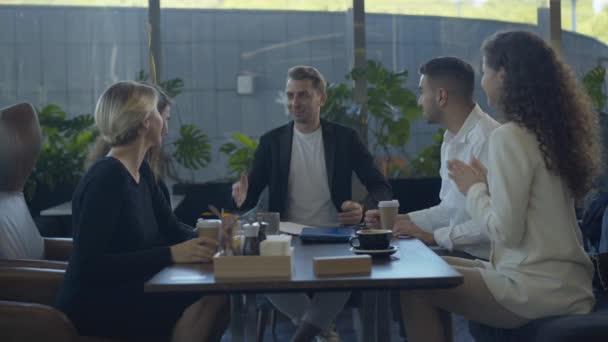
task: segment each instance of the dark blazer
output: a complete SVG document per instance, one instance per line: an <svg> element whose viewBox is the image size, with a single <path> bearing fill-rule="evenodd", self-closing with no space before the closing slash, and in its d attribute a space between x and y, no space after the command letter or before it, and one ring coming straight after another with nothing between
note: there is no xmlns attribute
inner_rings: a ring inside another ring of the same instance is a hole
<svg viewBox="0 0 608 342"><path fill-rule="evenodd" d="M339 212L343 202L352 199L352 172L355 172L369 193L364 204L368 208L375 208L379 200L387 200L393 198L390 186L374 163L372 156L360 139L356 131L350 128L321 119L321 124L328 180L332 201ZM257 204L260 194L267 185L269 189L269 211L279 212L281 216L285 215L291 158L294 121L274 129L262 136L255 154L253 163L249 173L249 186L246 201L242 208L248 210Z"/></svg>

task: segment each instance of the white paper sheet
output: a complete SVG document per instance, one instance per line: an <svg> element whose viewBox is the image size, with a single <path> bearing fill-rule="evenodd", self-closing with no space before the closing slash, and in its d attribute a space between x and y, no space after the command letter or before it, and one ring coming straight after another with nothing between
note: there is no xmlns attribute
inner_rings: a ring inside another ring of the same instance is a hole
<svg viewBox="0 0 608 342"><path fill-rule="evenodd" d="M302 230L305 225L295 223L291 222L280 222L280 232L289 234L294 235L300 235Z"/></svg>

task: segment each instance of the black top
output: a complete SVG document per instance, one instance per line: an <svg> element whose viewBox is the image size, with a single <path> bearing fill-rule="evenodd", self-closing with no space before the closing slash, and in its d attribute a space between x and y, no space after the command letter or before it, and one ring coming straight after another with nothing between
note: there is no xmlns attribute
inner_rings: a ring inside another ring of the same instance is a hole
<svg viewBox="0 0 608 342"><path fill-rule="evenodd" d="M144 282L172 262L169 246L182 242L195 236L194 230L185 225L181 225L172 213L169 203L161 191L148 164L144 162L140 168L140 182L136 182L121 162L111 157L105 157L92 165L80 182L73 196L73 206L74 248L58 300L58 306L71 317L85 315L92 313L112 315L114 310L128 310L123 306L138 305L136 298L142 298Z"/></svg>
<svg viewBox="0 0 608 342"><path fill-rule="evenodd" d="M321 119L321 124L327 174L332 201L339 212L343 202L352 199L352 173L356 174L366 188L369 194L364 204L368 209L377 207L378 201L392 199L392 194L390 186L374 163L373 158L359 137L356 131L345 126ZM263 189L269 186L269 210L279 212L283 215L286 208L286 204L291 158L294 123L293 121L263 135L260 140L249 175L249 185L246 202L242 205L244 210L255 206Z"/></svg>

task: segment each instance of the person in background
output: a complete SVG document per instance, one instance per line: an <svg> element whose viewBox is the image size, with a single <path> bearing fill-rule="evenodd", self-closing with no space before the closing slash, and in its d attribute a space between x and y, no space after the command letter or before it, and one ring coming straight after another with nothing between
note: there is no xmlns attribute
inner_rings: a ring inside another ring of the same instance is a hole
<svg viewBox="0 0 608 342"><path fill-rule="evenodd" d="M449 175L466 198L467 211L492 243L489 262L445 257L464 277L464 283L456 288L439 290L401 292L402 311L409 341L451 341L453 337L449 312L462 315L467 319L498 328L518 328L532 320L545 317L589 313L594 305L592 287L593 265L584 251L575 213L575 200L580 199L592 188L598 174L600 153L597 125L597 113L593 111L588 97L577 83L574 74L551 47L535 34L524 31L497 32L482 44L483 68L482 86L490 103L506 118L506 122L490 135L487 169L478 160L468 161L452 160L448 162Z"/></svg>
<svg viewBox="0 0 608 342"><path fill-rule="evenodd" d="M478 224L472 220L465 207L465 198L448 176L447 161L453 159L470 160L475 157L485 164L488 160L488 142L491 132L500 125L487 114L483 112L473 99L475 74L471 65L456 57L437 57L420 66L420 75L418 104L422 107L424 117L428 123L441 125L446 129L441 147L440 158L440 174L442 183L439 195L441 202L437 206L403 215L399 215L393 228L395 235L407 235L416 237L430 246L439 246L443 250L438 250L439 254L444 254L463 257L488 259L490 247L488 239L482 232ZM368 210L365 217L366 226L373 228L379 227L380 216L378 210Z"/></svg>
<svg viewBox="0 0 608 342"><path fill-rule="evenodd" d="M217 241L197 236L192 229L179 224L159 188L151 168L145 158L150 149L161 144L167 123L157 109L157 93L154 88L135 82L123 81L110 86L99 98L95 112L95 122L102 138L111 148L108 154L91 165L79 183L73 197L74 248L56 304L72 321L81 335L132 339L171 338L175 341L219 341L229 321L226 296L204 296L189 294L166 296L144 293L144 283L163 268L175 263L209 262L217 248Z"/></svg>
<svg viewBox="0 0 608 342"><path fill-rule="evenodd" d="M371 155L355 130L320 118L321 108L327 99L325 79L317 69L309 66L296 66L288 70L286 87L287 107L294 121L270 131L261 137L250 172L233 185L233 197L238 207L248 209L255 206L263 189L269 187L269 211L280 212L281 220L312 226L322 226L353 225L361 222L363 214L363 205L352 200L352 174L355 172L368 191L368 208L377 206L378 201L392 199L391 188L376 166ZM350 296L350 292L317 292L310 298L305 294L275 294L267 296L272 303L299 325L292 341L308 341L320 334L337 341L336 334L332 332L331 324L339 313Z"/></svg>

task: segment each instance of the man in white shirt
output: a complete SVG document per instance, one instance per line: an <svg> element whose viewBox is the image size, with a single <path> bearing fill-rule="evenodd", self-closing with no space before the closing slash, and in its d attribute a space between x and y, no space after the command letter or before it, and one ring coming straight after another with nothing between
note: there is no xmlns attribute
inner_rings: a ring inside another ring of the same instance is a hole
<svg viewBox="0 0 608 342"><path fill-rule="evenodd" d="M286 87L287 105L294 121L270 131L262 136L248 175L244 175L233 186L233 198L239 208L248 209L255 206L263 189L268 186L270 211L280 212L281 220L314 226L354 225L362 221L363 205L351 200L352 174L356 173L369 194L365 202L368 208L376 207L378 201L392 198L390 187L374 163L373 158L354 130L344 126L321 119L320 111L326 100L326 81L317 69L307 66L298 66L289 69ZM299 325L292 341L308 341L322 331L327 330L348 299L350 292L318 292L311 299L305 293L287 294L275 294L267 296L274 305Z"/></svg>
<svg viewBox="0 0 608 342"><path fill-rule="evenodd" d="M463 257L468 255L479 258L488 259L489 255L490 243L468 214L465 207L465 198L448 176L447 161L453 159L469 161L474 157L486 164L488 157L488 142L490 134L500 124L483 112L473 99L474 83L474 70L469 64L455 57L440 57L432 59L420 67L420 96L417 103L422 107L425 119L430 123L437 123L446 128L441 149L441 162L440 173L442 184L439 196L441 200L439 205L426 209L399 216L393 229L396 234L416 237L430 246L437 246ZM377 210L366 211L365 223L372 228L378 226L379 214Z"/></svg>

